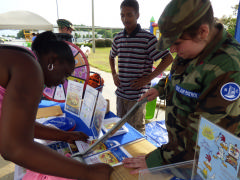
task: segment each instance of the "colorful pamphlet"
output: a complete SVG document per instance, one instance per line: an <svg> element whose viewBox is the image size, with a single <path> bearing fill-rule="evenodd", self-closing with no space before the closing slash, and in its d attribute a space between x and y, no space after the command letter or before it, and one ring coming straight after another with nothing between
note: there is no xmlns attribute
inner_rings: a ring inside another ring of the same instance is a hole
<svg viewBox="0 0 240 180"><path fill-rule="evenodd" d="M105 133L109 132L107 131L109 130L119 121L122 119L118 117L113 117L115 118L111 118L105 119L103 121L102 128ZM128 131L128 129L127 128L124 124L117 132L112 135L115 136L122 134L129 132Z"/></svg>
<svg viewBox="0 0 240 180"><path fill-rule="evenodd" d="M83 92L84 84L70 80L68 82L67 90L67 94L65 104L65 111L66 111L76 116L79 116L80 112L81 105Z"/></svg>
<svg viewBox="0 0 240 180"><path fill-rule="evenodd" d="M119 146L115 147L106 151L100 153L85 157L84 159L87 165L88 164L105 163L106 163L114 167L115 166L121 165L123 160L126 158L132 157L123 147Z"/></svg>
<svg viewBox="0 0 240 180"><path fill-rule="evenodd" d="M105 151L112 148L120 145L119 142L118 142L114 140L107 140L103 143L101 142L94 151L88 154L89 155L95 154L101 152ZM86 143L82 141L75 141L77 147L79 152L82 153L86 151L92 144L98 140L96 139L92 139L94 138L90 136L88 142Z"/></svg>
<svg viewBox="0 0 240 180"><path fill-rule="evenodd" d="M66 142L56 141L52 142L46 145L50 148L56 151L61 154L66 155L68 154L71 155L78 152L78 149L76 145L67 143L68 142Z"/></svg>
<svg viewBox="0 0 240 180"><path fill-rule="evenodd" d="M200 149L198 153L196 154L196 158L198 162L196 166L198 168L193 172L196 172L201 178L205 180L205 179L210 180L210 179L225 180L227 179L236 180L240 178L240 174L239 167L240 160L239 156L240 152L240 138L230 133L222 128L202 117L200 123L198 137L198 142L197 144Z"/></svg>

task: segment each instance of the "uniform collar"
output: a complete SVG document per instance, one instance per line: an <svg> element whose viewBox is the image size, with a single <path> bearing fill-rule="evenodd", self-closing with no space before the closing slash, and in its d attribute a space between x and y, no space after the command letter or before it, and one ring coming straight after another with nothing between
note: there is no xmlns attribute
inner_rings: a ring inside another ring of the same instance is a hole
<svg viewBox="0 0 240 180"><path fill-rule="evenodd" d="M135 37L137 33L141 30L141 28L140 24L136 24L138 25L136 27L130 35L127 34L126 29L124 29L124 36L131 37Z"/></svg>

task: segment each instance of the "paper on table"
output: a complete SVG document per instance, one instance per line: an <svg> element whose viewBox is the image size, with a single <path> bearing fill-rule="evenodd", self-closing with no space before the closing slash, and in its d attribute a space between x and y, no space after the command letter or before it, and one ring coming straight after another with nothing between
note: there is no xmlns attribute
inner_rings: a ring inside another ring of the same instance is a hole
<svg viewBox="0 0 240 180"><path fill-rule="evenodd" d="M59 116L63 114L63 113L60 106L49 106L51 107L40 108L38 109L36 119L45 118L53 116Z"/></svg>
<svg viewBox="0 0 240 180"><path fill-rule="evenodd" d="M104 119L102 124L102 128L104 132L106 132L112 128L117 122L121 120L121 118L117 117L112 118ZM117 131L117 132L112 135L114 136L126 133L129 131L127 127L124 125Z"/></svg>
<svg viewBox="0 0 240 180"><path fill-rule="evenodd" d="M94 154L104 151L113 147L119 146L120 144L120 143L114 140L108 140L103 143L100 143L96 149L91 153L90 153L87 155ZM86 151L89 147L90 146L96 141L97 141L97 139L93 139L92 135L91 137L90 135L88 142L86 143L82 141L75 141L75 143L77 147L79 152L82 153Z"/></svg>
<svg viewBox="0 0 240 180"><path fill-rule="evenodd" d="M114 167L115 166L121 165L123 160L126 158L132 157L123 147L119 146L118 146L116 147L115 147L103 152L89 156L85 158L84 159L87 164L105 163L106 163Z"/></svg>

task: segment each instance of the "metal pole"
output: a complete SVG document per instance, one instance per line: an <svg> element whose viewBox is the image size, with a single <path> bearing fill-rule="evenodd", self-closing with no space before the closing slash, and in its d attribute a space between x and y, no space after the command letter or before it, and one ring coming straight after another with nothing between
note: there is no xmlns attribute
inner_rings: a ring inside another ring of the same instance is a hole
<svg viewBox="0 0 240 180"><path fill-rule="evenodd" d="M57 13L57 18L59 19L58 6L58 1L56 0Z"/></svg>
<svg viewBox="0 0 240 180"><path fill-rule="evenodd" d="M92 0L92 50L94 54L95 52L95 33L94 18L94 0Z"/></svg>

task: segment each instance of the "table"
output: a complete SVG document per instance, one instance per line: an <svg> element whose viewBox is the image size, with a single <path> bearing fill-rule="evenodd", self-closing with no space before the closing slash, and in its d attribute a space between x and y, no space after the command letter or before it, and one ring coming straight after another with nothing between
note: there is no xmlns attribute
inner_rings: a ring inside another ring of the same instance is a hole
<svg viewBox="0 0 240 180"><path fill-rule="evenodd" d="M144 138L145 137L130 125L126 122L125 125L129 130L129 132L125 134L112 137L110 139L118 141L132 156L135 156L144 155L156 149L156 147ZM81 119L69 113L64 111L64 103L57 103L52 101L42 100L40 104L39 103L39 108L40 108L59 105L64 113L66 113L66 116L69 117L74 118L76 121L76 126L75 131L81 131L89 135L92 135L92 133L88 127L81 121ZM131 180L136 180L138 179L138 175L132 175L129 173L131 169L124 168L121 164L121 166L114 167L114 171L111 176L110 180L126 180L124 179ZM105 119L117 116L114 113L110 112L105 115Z"/></svg>
<svg viewBox="0 0 240 180"><path fill-rule="evenodd" d="M60 106L62 110L66 115L68 117L75 119L76 123L76 127L75 127L74 131L79 131L83 132L88 135L91 136L92 134L91 130L81 121L81 119L71 114L72 113L65 112L64 107L64 103L59 103L51 101L46 100L42 100L39 105L39 108L47 107L52 106L56 106L56 105ZM125 123L125 126L128 128L129 132L125 134L117 136L115 136L111 138L110 139L118 141L121 145L134 141L141 138L144 138L144 135L143 135L130 125L127 123ZM105 115L105 119L113 117L117 117L114 113L110 112Z"/></svg>

